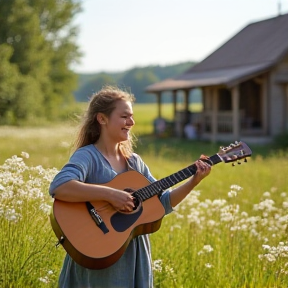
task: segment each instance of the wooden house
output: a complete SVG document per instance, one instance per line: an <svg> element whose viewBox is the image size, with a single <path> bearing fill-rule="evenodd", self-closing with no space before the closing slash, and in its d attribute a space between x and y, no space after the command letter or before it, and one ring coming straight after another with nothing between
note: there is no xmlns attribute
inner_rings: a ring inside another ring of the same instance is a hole
<svg viewBox="0 0 288 288"><path fill-rule="evenodd" d="M175 130L176 136L183 136L184 125L190 122L199 128L199 134L202 139L214 141L224 141L244 140L264 143L273 139L276 135L288 132L288 13L250 24L243 29L206 58L181 75L151 85L146 88L146 92L156 94L158 101L158 116L161 117L161 97L164 92L171 91L173 100ZM189 96L195 88L201 89L203 109L201 113L189 113ZM184 111L177 111L177 96L179 91L184 92L185 106Z"/></svg>

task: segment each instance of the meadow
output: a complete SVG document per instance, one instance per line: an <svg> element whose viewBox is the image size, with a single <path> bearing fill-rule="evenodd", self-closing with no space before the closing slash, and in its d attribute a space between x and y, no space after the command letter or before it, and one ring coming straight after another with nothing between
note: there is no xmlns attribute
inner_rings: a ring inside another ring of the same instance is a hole
<svg viewBox="0 0 288 288"><path fill-rule="evenodd" d="M247 143L253 151L252 157L245 163L233 167L229 164L220 163L214 166L210 175L196 187L184 201L176 207L174 212L164 217L160 230L150 236L151 240L155 288L175 287L180 288L227 288L239 288L288 287L288 238L287 234L288 212L288 150L277 149L272 145L258 146ZM57 172L68 159L72 151L71 146L78 125L72 120L62 123L37 127L0 127L0 287L16 288L21 287L57 287L57 281L65 253L62 247L55 248L56 239L50 227L49 217L52 201L48 194L49 184ZM230 143L213 143L172 138L157 138L152 135L153 130L152 121L157 115L156 105L136 104L134 108L136 124L134 132L138 139L136 150L148 165L154 177L161 179L193 163L202 153L211 156L218 152L218 146ZM171 119L172 111L171 106L165 105L162 112L166 118Z"/></svg>

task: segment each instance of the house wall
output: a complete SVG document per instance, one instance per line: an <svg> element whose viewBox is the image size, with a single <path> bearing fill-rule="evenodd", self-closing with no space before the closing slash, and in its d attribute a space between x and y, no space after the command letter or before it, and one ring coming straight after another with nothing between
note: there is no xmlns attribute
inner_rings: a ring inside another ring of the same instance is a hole
<svg viewBox="0 0 288 288"><path fill-rule="evenodd" d="M286 87L288 80L288 56L275 67L271 72L269 81L268 94L269 102L268 100L269 120L269 130L271 137L281 133L284 133L286 129L287 117L287 102ZM286 85L285 82L285 77L286 79Z"/></svg>

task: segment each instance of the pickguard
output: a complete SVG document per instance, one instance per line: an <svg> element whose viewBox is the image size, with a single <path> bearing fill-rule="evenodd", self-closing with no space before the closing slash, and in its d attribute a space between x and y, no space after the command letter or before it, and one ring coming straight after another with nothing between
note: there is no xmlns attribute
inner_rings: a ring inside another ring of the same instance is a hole
<svg viewBox="0 0 288 288"><path fill-rule="evenodd" d="M115 231L119 232L123 232L125 231L132 225L136 222L141 215L143 211L143 207L141 204L141 207L132 213L127 214L119 212L116 212L111 218L111 224Z"/></svg>

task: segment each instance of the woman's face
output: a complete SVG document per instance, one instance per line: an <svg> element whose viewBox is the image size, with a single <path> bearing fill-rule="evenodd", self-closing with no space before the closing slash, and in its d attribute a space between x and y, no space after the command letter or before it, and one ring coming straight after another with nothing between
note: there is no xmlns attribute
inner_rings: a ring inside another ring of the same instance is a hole
<svg viewBox="0 0 288 288"><path fill-rule="evenodd" d="M120 142L128 140L129 136L129 133L132 127L134 126L135 122L133 118L133 113L132 104L130 101L120 100L116 102L116 107L108 118L106 118L106 123L105 128L102 126L109 137L112 140L116 142ZM103 129L102 132L104 132Z"/></svg>

